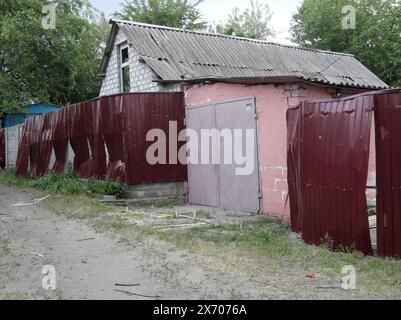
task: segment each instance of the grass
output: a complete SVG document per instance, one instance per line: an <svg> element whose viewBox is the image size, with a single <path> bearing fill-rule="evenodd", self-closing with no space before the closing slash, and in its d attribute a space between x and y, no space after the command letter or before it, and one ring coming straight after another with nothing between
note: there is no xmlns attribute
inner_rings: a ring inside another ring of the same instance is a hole
<svg viewBox="0 0 401 320"><path fill-rule="evenodd" d="M178 205L182 205L183 204L182 200L181 200L173 198L171 199L165 199L158 201L137 201L131 204L133 207L138 208L146 208L167 209L171 209Z"/></svg>
<svg viewBox="0 0 401 320"><path fill-rule="evenodd" d="M399 299L401 295L401 262L389 258L367 257L358 252L334 252L324 246L313 246L307 245L301 241L291 240L290 235L291 229L276 219L261 217L255 222L249 222L239 225L235 224L204 228L195 228L183 230L157 230L150 227L139 227L128 223L128 216L112 216L97 222L98 232L111 231L119 235L122 243L134 245L144 238L151 236L166 242L178 248L186 250L192 253L215 259L224 265L227 272L240 272L250 277L255 275L262 276L268 269L270 273L281 274L286 271L291 271L299 272L299 279L303 279L308 274L317 274L321 278L337 279L339 284L343 276L340 272L344 266L351 265L357 269L358 289L361 294L376 298Z"/></svg>
<svg viewBox="0 0 401 320"><path fill-rule="evenodd" d="M0 257L3 257L9 255L11 252L11 250L9 246L10 244L10 240L7 238L0 238Z"/></svg>
<svg viewBox="0 0 401 320"><path fill-rule="evenodd" d="M79 179L79 177L73 173L59 174L54 172L50 172L46 175L36 180L32 180L16 177L15 172L10 170L0 172L0 182L6 185L15 187L26 188L32 187L38 190L54 194L73 195L79 195L84 194L90 197L100 197L104 195L116 196L116 197L121 198L125 197L127 192L125 186L120 182L116 182L102 181L94 179L86 180Z"/></svg>
<svg viewBox="0 0 401 320"><path fill-rule="evenodd" d="M215 260L222 264L227 272L239 272L251 277L255 275L261 277L268 272L273 274L282 275L285 271L297 274L298 279L304 279L306 274L312 273L318 274L320 278L329 277L341 281L341 268L347 265L353 265L356 269L358 290L360 294L375 298L397 299L401 298L401 262L388 258L366 257L358 252L334 252L323 246L313 246L307 245L301 241L291 240L290 235L291 229L276 219L261 217L255 221L202 228L161 230L131 224L129 215L107 215L106 212L116 212L116 209L101 204L95 199L90 197L88 193L77 195L72 192L66 193L59 192L57 188L50 188L44 187L44 190L53 190L51 197L41 204L55 213L74 219L86 220L92 224L98 232L110 232L120 239L121 243L134 246L149 237L156 238L180 249ZM32 187L32 182L10 176L8 172L0 174L0 181L9 185L23 187ZM152 204L154 208L170 209L175 204L162 202ZM7 252L8 243L0 240L0 252ZM211 218L207 212L199 211L196 216L202 218Z"/></svg>

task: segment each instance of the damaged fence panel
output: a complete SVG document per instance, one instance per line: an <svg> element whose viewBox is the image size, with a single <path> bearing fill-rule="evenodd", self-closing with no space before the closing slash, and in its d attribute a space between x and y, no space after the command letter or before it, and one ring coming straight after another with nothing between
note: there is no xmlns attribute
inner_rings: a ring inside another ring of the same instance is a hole
<svg viewBox="0 0 401 320"><path fill-rule="evenodd" d="M6 164L6 158L5 141L5 131L4 129L0 129L0 170L5 168Z"/></svg>
<svg viewBox="0 0 401 320"><path fill-rule="evenodd" d="M80 107L84 116L84 120L86 131L86 136L89 142L90 154L90 158L86 163L82 164L79 171L82 178L90 178L94 177L102 179L106 174L106 157L105 146L102 132L101 121L100 99L96 99L91 101L85 102L80 104Z"/></svg>
<svg viewBox="0 0 401 320"><path fill-rule="evenodd" d="M146 156L148 147L156 141L146 141L147 133L154 128L163 131L166 136L166 142L171 135L176 142L175 131L176 126L178 132L185 129L184 119L185 111L183 93L130 93L98 98L93 100L75 104L55 112L27 119L24 126L18 152L17 166L16 171L18 176L29 176L35 178L42 176L50 169L60 172L64 171L67 165L67 152L69 144L74 154L73 170L83 178L97 178L111 180L120 180L130 184L176 182L187 181L187 175L186 166L180 163L172 164L163 163L150 164ZM186 142L184 141L175 148L171 149L172 154L167 153L167 157L177 158L178 150ZM49 168L50 160L54 151L55 163L53 168ZM168 142L165 148L170 149ZM171 133L170 122L173 124Z"/></svg>
<svg viewBox="0 0 401 320"><path fill-rule="evenodd" d="M300 142L300 124L301 108L293 108L288 110L287 115L288 139L287 165L288 169L288 178L289 194L297 198L290 200L291 221L292 231L295 232L299 232L302 226L301 215L299 204L301 203L299 198L300 194L300 164L299 160Z"/></svg>
<svg viewBox="0 0 401 320"><path fill-rule="evenodd" d="M290 194L291 207L296 210L293 214L293 229L301 231L304 241L311 244L320 244L327 240L335 248L341 247L354 248L368 254L372 254L367 210L366 193L366 185L368 173L368 169L371 123L373 111L373 96L359 96L361 97L332 101L307 101L301 106L300 121L289 121L289 132L296 138L290 139L289 152L296 154L289 159L290 164L289 168ZM299 149L296 145L297 140L294 132L298 132L300 142ZM289 111L289 120L293 119L293 111ZM299 150L298 156L295 150Z"/></svg>
<svg viewBox="0 0 401 320"><path fill-rule="evenodd" d="M124 130L125 132L124 120L123 99L121 95L114 95L116 96L105 97L101 98L100 102L103 138L108 152L108 165L106 173L106 180L115 180L119 179L122 181L126 181L126 174L124 154Z"/></svg>
<svg viewBox="0 0 401 320"><path fill-rule="evenodd" d="M378 245L377 252L379 256L384 256L401 258L401 90L388 90L374 95L375 101L376 143L377 179L377 235Z"/></svg>
<svg viewBox="0 0 401 320"><path fill-rule="evenodd" d="M53 170L58 173L62 173L65 170L67 161L67 152L69 141L69 129L68 125L69 121L68 114L68 109L62 109L57 112L50 113L52 118L52 123L54 124L53 147L55 155L55 163L53 167Z"/></svg>

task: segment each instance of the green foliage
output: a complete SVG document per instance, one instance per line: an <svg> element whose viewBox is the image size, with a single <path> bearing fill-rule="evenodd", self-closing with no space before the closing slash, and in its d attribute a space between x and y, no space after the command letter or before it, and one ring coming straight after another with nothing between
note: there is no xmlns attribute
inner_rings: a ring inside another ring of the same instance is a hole
<svg viewBox="0 0 401 320"><path fill-rule="evenodd" d="M58 174L52 171L39 179L31 180L20 178L15 176L15 170L0 171L0 182L7 184L5 185L25 188L30 187L47 192L55 194L74 195L84 194L93 197L100 197L104 195L117 196L115 197L122 198L126 196L126 189L123 183L116 181L102 181L94 179L88 180L81 180L75 173Z"/></svg>
<svg viewBox="0 0 401 320"><path fill-rule="evenodd" d="M78 0L58 1L56 7L56 29L43 29L42 20L46 15L42 13L42 8L50 1L42 0L1 0L0 5L0 112L9 111L33 101L63 105L88 99L97 96L99 91L101 82L98 76L98 70L102 53L102 47L107 29L102 30L97 26L98 21L104 21L91 8L88 0Z"/></svg>
<svg viewBox="0 0 401 320"><path fill-rule="evenodd" d="M391 86L401 86L401 43L400 39L401 29L401 0L304 0L293 18L291 33L292 31L293 41L301 45L319 49L350 53L355 55L355 57ZM342 25L343 20L346 15L342 13L342 8L347 5L352 5L356 10L356 29L343 30Z"/></svg>
<svg viewBox="0 0 401 320"><path fill-rule="evenodd" d="M232 13L229 16L228 21L221 23L216 26L216 32L221 34L232 35L254 39L265 40L270 36L274 35L273 30L268 27L272 14L268 5L263 5L256 1L250 0L251 6L242 13L239 8L234 8Z"/></svg>
<svg viewBox="0 0 401 320"><path fill-rule="evenodd" d="M190 30L200 30L206 28L206 24L202 19L202 15L200 11L197 7L204 0L199 0L192 3L187 0L126 0L124 4L121 12L116 12L114 15L116 18L138 22L160 25L164 26L189 29Z"/></svg>
<svg viewBox="0 0 401 320"><path fill-rule="evenodd" d="M97 197L105 195L109 195L119 197L123 197L127 194L124 185L120 182L116 182L102 181L93 179L89 180L81 180L73 173L61 174L61 175L54 172L49 172L48 174L32 182L32 187L45 191L54 193L71 194L69 195L85 194L91 197Z"/></svg>

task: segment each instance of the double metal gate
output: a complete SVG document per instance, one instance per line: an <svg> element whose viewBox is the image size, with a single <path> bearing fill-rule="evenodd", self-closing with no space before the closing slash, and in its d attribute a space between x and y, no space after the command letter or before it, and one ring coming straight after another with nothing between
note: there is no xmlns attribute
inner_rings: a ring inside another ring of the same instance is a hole
<svg viewBox="0 0 401 320"><path fill-rule="evenodd" d="M260 212L260 186L256 111L255 98L241 100L198 107L188 107L186 113L188 134L190 139L198 139L198 163L188 163L189 195L190 203L222 208L223 209L256 212ZM250 146L249 139L247 144L246 133L253 133L251 144L253 148L251 160L253 169L250 174L238 175L238 168L244 166L235 161L235 154L239 152L243 155L247 155L247 150ZM218 142L219 146L208 144L209 157L205 156L205 141L201 136L211 131L210 139ZM241 133L241 143L235 143L235 132ZM231 133L233 140L223 138L224 133ZM225 160L230 158L234 159L231 163ZM196 133L192 138L190 131ZM189 152L196 152L192 148ZM231 144L233 148L229 149Z"/></svg>

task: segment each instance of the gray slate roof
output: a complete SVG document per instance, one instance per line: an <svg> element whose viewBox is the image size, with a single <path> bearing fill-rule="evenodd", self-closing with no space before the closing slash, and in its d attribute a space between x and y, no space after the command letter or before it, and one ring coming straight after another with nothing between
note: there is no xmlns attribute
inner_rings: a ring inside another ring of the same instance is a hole
<svg viewBox="0 0 401 320"><path fill-rule="evenodd" d="M102 65L103 73L107 70L108 58L114 44L114 34L118 27L141 57L164 82L175 82L199 80L215 80L246 79L293 78L330 85L374 89L381 89L389 87L351 55L277 44L263 41L192 31L118 20L112 20L113 28Z"/></svg>

